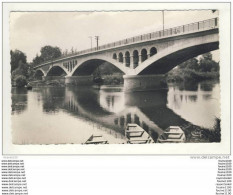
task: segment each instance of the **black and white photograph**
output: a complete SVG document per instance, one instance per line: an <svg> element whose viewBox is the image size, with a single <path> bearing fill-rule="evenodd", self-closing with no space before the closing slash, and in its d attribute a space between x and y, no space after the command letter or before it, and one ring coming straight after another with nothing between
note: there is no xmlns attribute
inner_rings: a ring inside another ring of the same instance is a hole
<svg viewBox="0 0 233 195"><path fill-rule="evenodd" d="M191 144L197 145L201 143L209 144L222 142L221 114L221 89L220 74L222 66L220 55L222 47L219 34L221 30L221 17L219 9L208 9L159 10L87 11L11 11L9 17L9 47L10 65L10 93L11 103L10 118L11 128L5 134L7 144L13 147L54 147L65 146L74 147L78 145L92 147L119 145L124 148L128 145L153 145L161 147L165 145L173 147L181 144L185 147Z"/></svg>
<svg viewBox="0 0 233 195"><path fill-rule="evenodd" d="M1 148L1 176L2 186L1 191L3 195L94 195L142 195L146 194L171 195L230 195L232 190L232 141L231 124L232 120L231 109L232 70L231 65L231 24L231 2L202 2L198 1L176 2L76 2L71 1L67 2L22 2L2 2L2 69L0 83L2 87L1 106L2 141Z"/></svg>

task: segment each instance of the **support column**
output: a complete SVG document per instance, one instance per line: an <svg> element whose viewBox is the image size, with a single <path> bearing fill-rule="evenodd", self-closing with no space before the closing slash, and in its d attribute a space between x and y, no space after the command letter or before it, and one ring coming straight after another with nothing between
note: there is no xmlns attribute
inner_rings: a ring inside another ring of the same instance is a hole
<svg viewBox="0 0 233 195"><path fill-rule="evenodd" d="M128 67L127 66L126 57L124 55L123 59L124 63L123 62L124 66Z"/></svg>
<svg viewBox="0 0 233 195"><path fill-rule="evenodd" d="M124 80L124 90L128 92L133 91L141 91L154 90L163 89L167 89L167 83L166 83L164 75L125 75L123 76Z"/></svg>
<svg viewBox="0 0 233 195"><path fill-rule="evenodd" d="M130 56L130 69L134 69L134 61L133 56Z"/></svg>
<svg viewBox="0 0 233 195"><path fill-rule="evenodd" d="M76 85L78 86L91 85L93 84L93 76L91 75L87 75L89 76L66 76L65 79L65 84L68 85Z"/></svg>
<svg viewBox="0 0 233 195"><path fill-rule="evenodd" d="M125 63L125 57L123 55L122 60L122 62L119 62L123 64Z"/></svg>
<svg viewBox="0 0 233 195"><path fill-rule="evenodd" d="M137 56L139 57L138 65L140 65L142 62L142 55Z"/></svg>
<svg viewBox="0 0 233 195"><path fill-rule="evenodd" d="M126 61L127 57L124 57L124 64L125 66L130 68L132 63L131 58L131 56L129 56L129 64L127 64L127 59Z"/></svg>

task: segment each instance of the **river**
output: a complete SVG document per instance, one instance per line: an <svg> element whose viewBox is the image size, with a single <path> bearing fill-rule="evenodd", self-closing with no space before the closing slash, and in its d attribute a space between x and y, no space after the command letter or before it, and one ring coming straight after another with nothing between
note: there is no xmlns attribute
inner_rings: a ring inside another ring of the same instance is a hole
<svg viewBox="0 0 233 195"><path fill-rule="evenodd" d="M213 132L216 124L216 118L220 118L220 87L219 83L207 81L206 82L196 83L169 84L168 90L162 90L142 92L136 92L128 93L124 92L122 87L114 88L109 88L98 90L91 87L37 87L30 91L23 89L12 88L12 144L82 144L93 134L102 134L109 143L118 144L126 143L125 130L125 126L129 123L138 123L153 139L156 143L158 138L168 126L189 126L185 132L187 138L186 142L211 142L208 136L196 139L192 137L190 132L195 128L205 129L209 133Z"/></svg>

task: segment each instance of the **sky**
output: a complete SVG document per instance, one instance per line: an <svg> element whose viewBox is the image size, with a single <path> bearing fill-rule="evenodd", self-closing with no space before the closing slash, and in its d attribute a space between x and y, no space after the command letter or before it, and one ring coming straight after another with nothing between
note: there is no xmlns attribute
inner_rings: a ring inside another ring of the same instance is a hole
<svg viewBox="0 0 233 195"><path fill-rule="evenodd" d="M72 47L77 51L87 49L91 47L91 39L88 37L92 36L92 43L94 48L97 45L94 36L98 35L100 37L99 41L99 45L105 44L134 36L159 30L162 30L163 26L162 11L119 11L117 12L11 12L10 17L10 46L12 50L18 49L26 54L28 63L37 55L40 55L40 48L46 45L57 46L63 51L67 50L70 51ZM164 25L165 29L168 28L199 21L216 17L218 16L218 12L212 13L211 9L201 11L164 11ZM219 50L212 52L214 60L219 61Z"/></svg>

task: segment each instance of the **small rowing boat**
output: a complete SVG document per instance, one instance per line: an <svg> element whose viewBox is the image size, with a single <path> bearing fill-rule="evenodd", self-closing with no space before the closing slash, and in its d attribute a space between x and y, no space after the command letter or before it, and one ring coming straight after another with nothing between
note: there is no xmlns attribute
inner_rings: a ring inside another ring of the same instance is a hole
<svg viewBox="0 0 233 195"><path fill-rule="evenodd" d="M151 137L143 128L136 124L132 123L130 124L128 124L125 131L125 135L127 139L127 143L134 144L143 144L154 143L153 139Z"/></svg>
<svg viewBox="0 0 233 195"><path fill-rule="evenodd" d="M161 134L158 138L158 143L181 143L185 142L186 138L184 131L178 126L171 126L169 127L165 130L163 134Z"/></svg>

